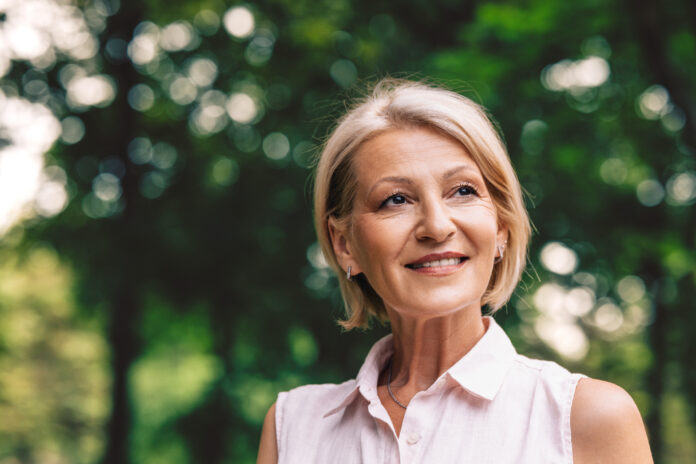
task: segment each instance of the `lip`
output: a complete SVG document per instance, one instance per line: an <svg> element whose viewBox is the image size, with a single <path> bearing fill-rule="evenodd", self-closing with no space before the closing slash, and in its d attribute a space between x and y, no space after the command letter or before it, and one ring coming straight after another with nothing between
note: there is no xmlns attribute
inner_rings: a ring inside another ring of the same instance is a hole
<svg viewBox="0 0 696 464"><path fill-rule="evenodd" d="M429 254L424 256L413 262L407 264L406 266L411 266L424 263L426 262L444 259L457 258L467 258L467 256L461 253L457 252L451 252L447 251L449 252L437 253Z"/></svg>
<svg viewBox="0 0 696 464"><path fill-rule="evenodd" d="M423 275L436 276L440 277L450 275L462 268L469 258L464 254L457 252L445 252L443 253L436 253L426 255L413 262L406 265L406 268L412 271ZM431 261L445 259L450 259L452 258L456 258L461 260L457 264L444 266L414 268L411 266Z"/></svg>

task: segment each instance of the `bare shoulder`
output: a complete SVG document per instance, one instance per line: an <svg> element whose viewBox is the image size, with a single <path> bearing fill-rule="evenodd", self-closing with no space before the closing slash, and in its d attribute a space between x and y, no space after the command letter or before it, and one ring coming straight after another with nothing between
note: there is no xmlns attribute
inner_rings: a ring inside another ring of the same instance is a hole
<svg viewBox="0 0 696 464"><path fill-rule="evenodd" d="M276 464L278 461L278 453L276 437L276 431L275 416L276 404L274 403L270 408L266 415L263 426L257 459L257 464Z"/></svg>
<svg viewBox="0 0 696 464"><path fill-rule="evenodd" d="M626 391L615 384L595 379L583 378L578 382L571 410L571 430L574 462L578 464L593 463L623 463L640 464L653 462L646 432L641 415L634 401Z"/></svg>

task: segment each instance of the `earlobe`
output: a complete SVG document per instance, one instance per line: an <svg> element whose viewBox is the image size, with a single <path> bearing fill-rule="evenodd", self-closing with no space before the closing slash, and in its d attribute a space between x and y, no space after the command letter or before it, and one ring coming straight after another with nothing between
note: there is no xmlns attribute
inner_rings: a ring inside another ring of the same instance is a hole
<svg viewBox="0 0 696 464"><path fill-rule="evenodd" d="M335 255L341 268L345 271L350 267L352 276L362 272L355 259L352 253L350 242L344 227L332 216L328 220L328 228L332 246Z"/></svg>
<svg viewBox="0 0 696 464"><path fill-rule="evenodd" d="M494 261L495 264L499 263L503 260L504 254L506 250L508 241L508 231L507 227L503 225L499 225L497 234L496 235L496 253Z"/></svg>
<svg viewBox="0 0 696 464"><path fill-rule="evenodd" d="M498 228L497 234L496 236L497 240L497 244L507 244L509 235L509 231L507 226L499 223Z"/></svg>

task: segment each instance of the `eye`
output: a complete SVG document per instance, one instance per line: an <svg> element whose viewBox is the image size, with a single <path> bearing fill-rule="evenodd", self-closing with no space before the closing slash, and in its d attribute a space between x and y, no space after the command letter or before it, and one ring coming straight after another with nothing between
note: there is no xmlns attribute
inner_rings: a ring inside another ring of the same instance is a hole
<svg viewBox="0 0 696 464"><path fill-rule="evenodd" d="M458 186L456 190L456 194L463 196L478 195L478 191L477 190L473 185L468 184L465 184Z"/></svg>
<svg viewBox="0 0 696 464"><path fill-rule="evenodd" d="M398 193L392 195L386 199L381 203L380 208L387 206L405 204L406 202L406 197L403 195Z"/></svg>

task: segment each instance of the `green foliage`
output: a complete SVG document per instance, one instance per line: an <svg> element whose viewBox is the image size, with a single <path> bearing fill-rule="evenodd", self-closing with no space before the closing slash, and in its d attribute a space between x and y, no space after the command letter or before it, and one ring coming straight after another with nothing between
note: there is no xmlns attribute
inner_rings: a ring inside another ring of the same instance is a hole
<svg viewBox="0 0 696 464"><path fill-rule="evenodd" d="M70 462L253 462L263 416L279 392L307 383L338 382L354 376L369 346L388 329L378 327L366 333L341 333L334 321L341 313L336 281L317 253L311 218L309 169L313 155L355 84L383 75L428 76L484 104L498 122L525 191L536 231L530 251L532 269L508 306L497 315L522 353L556 360L580 372L619 383L634 396L647 421L658 463L693 461L696 341L688 331L696 322L691 303L696 298L696 180L694 104L696 36L687 1L671 0L658 6L592 0L459 3L445 0L407 2L397 7L388 2L267 0L251 4L205 0L178 2L124 2L114 14L104 14L115 1L80 2L78 13L86 15L101 47L93 58L78 59L59 51L50 67L17 58L0 82L2 92L48 107L59 120L77 116L85 128L84 139L58 141L45 157L70 198L64 210L22 222L4 235L0 268L0 460ZM115 85L114 101L76 107L65 82L77 65L88 75L107 75ZM245 33L243 20L235 35L226 31L225 13L233 6L248 8L255 25ZM567 272L553 266L572 263Z"/></svg>

